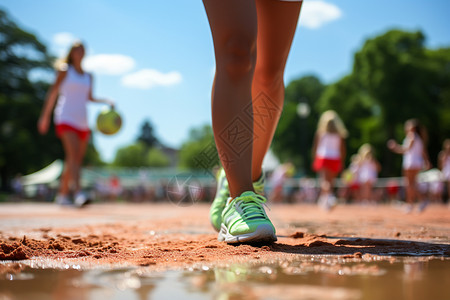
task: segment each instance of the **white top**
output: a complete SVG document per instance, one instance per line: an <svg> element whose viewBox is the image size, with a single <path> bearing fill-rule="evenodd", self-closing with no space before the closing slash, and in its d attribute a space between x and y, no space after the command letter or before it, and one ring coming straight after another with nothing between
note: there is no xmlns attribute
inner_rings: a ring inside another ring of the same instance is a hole
<svg viewBox="0 0 450 300"><path fill-rule="evenodd" d="M442 172L444 176L445 180L450 181L450 157L448 154L443 161Z"/></svg>
<svg viewBox="0 0 450 300"><path fill-rule="evenodd" d="M87 111L86 105L89 98L89 93L91 86L91 76L86 72L82 74L78 73L72 66L69 65L66 76L61 84L57 104L54 113L54 124L66 124L81 130L88 130Z"/></svg>
<svg viewBox="0 0 450 300"><path fill-rule="evenodd" d="M340 159L341 157L341 138L338 134L334 133L324 133L319 139L316 152L316 156L321 158L330 159Z"/></svg>
<svg viewBox="0 0 450 300"><path fill-rule="evenodd" d="M372 183L376 181L378 173L376 163L371 160L365 160L361 162L361 163L358 170L358 181L362 183L370 182Z"/></svg>
<svg viewBox="0 0 450 300"><path fill-rule="evenodd" d="M404 153L403 158L403 168L407 170L410 169L421 169L424 167L424 163L423 154L424 146L422 140L418 134L414 134L414 141L412 147ZM403 145L405 146L409 145L411 139L407 136L404 140Z"/></svg>

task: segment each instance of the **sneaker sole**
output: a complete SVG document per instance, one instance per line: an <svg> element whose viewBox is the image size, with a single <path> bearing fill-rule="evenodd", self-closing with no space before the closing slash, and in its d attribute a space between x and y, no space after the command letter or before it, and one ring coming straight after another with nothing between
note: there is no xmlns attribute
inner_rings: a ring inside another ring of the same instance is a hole
<svg viewBox="0 0 450 300"><path fill-rule="evenodd" d="M258 226L256 230L253 232L234 236L229 233L225 225L222 222L221 228L219 232L218 239L220 241L224 241L231 244L234 243L251 243L249 242L257 243L264 242L271 243L277 241L277 238L275 234L272 226L268 224L263 224Z"/></svg>
<svg viewBox="0 0 450 300"><path fill-rule="evenodd" d="M82 208L86 206L91 203L91 200L87 198L88 199L86 199L83 201L75 201L74 206L78 208Z"/></svg>

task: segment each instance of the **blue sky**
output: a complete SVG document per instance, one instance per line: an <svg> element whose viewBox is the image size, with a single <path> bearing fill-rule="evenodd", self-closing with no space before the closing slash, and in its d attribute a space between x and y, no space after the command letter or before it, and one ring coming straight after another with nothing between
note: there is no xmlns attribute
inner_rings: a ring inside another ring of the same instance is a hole
<svg viewBox="0 0 450 300"><path fill-rule="evenodd" d="M64 0L0 0L0 8L5 9L13 20L22 27L38 36L55 55L63 55L74 38L83 40L87 47L85 68L93 72L95 80L94 95L99 98L108 98L114 100L124 119L124 126L118 134L110 137L95 133L95 144L104 160L111 161L117 149L134 142L144 121L149 120L153 124L157 137L168 146L178 147L186 140L190 129L211 123L210 94L214 69L214 58L210 30L201 0L146 1L142 0ZM433 48L450 47L450 17L450 0L440 0L421 1L415 0L383 0L373 1L351 0L305 0L298 27L287 65L285 76L286 83L295 78L310 74L316 75L325 83L332 83L351 71L353 56L367 38L373 37L393 28L413 31L422 30L427 38L427 46ZM89 124L94 128L96 115L104 106L97 104L89 104Z"/></svg>

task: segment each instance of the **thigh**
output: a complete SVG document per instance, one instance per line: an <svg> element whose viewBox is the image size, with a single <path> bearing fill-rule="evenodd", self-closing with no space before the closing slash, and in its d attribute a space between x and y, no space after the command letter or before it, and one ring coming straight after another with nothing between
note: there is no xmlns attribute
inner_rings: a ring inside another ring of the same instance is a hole
<svg viewBox="0 0 450 300"><path fill-rule="evenodd" d="M78 153L80 149L80 140L77 133L73 131L64 131L66 132L62 133L61 138L66 158L67 161L76 161L77 159Z"/></svg>
<svg viewBox="0 0 450 300"><path fill-rule="evenodd" d="M212 33L213 40L215 47L216 58L220 57L223 53L223 51L230 51L226 48L233 48L233 43L241 43L250 48L256 46L257 22L255 0L203 0L203 1L210 25Z"/></svg>
<svg viewBox="0 0 450 300"><path fill-rule="evenodd" d="M415 186L416 182L416 177L420 170L418 169L405 169L404 172L405 177L407 182L409 186Z"/></svg>
<svg viewBox="0 0 450 300"><path fill-rule="evenodd" d="M302 2L289 2L274 0L256 0L258 26L257 49L257 67L262 64L267 68L283 71L287 58L296 29L299 17Z"/></svg>
<svg viewBox="0 0 450 300"><path fill-rule="evenodd" d="M61 140L63 145L64 151L64 153L66 157L66 161L71 161L75 163L78 161L78 158L80 154L80 150L82 150L82 141L78 135L75 131L65 131L61 136ZM84 151L86 151L86 148L88 141L85 141Z"/></svg>

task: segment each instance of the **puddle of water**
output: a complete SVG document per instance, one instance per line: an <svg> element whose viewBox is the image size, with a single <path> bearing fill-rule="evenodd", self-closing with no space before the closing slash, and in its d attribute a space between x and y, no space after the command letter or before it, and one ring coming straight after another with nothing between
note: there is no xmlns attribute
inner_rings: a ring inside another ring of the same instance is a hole
<svg viewBox="0 0 450 300"><path fill-rule="evenodd" d="M148 299L217 299L221 300L242 299L279 299L283 300L302 299L401 299L413 300L430 299L436 300L450 299L450 258L416 257L373 257L369 260L345 259L334 256L310 256L304 255L288 260L246 264L237 264L224 267L210 268L206 266L180 271L153 272L144 268L129 268L81 270L77 265L67 266L62 269L42 269L32 268L23 264L2 264L11 270L0 274L0 300L42 299L67 300L110 299L114 300L131 299L141 300Z"/></svg>

